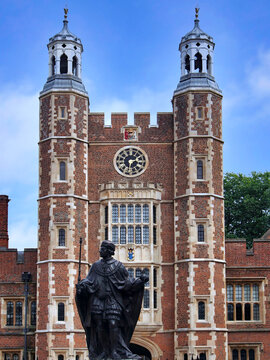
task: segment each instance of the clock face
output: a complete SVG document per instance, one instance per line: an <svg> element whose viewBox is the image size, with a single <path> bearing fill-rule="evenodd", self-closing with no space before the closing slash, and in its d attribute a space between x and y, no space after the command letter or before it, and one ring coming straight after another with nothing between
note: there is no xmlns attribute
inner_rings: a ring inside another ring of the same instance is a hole
<svg viewBox="0 0 270 360"><path fill-rule="evenodd" d="M114 160L115 167L118 172L122 175L130 177L137 176L143 173L146 169L147 164L148 162L147 155L142 150L137 147L128 147L130 146L120 149L116 154Z"/></svg>

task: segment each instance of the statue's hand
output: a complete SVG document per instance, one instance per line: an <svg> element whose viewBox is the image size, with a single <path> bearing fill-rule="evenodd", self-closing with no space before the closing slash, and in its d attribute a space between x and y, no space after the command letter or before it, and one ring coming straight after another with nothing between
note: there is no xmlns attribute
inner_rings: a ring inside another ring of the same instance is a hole
<svg viewBox="0 0 270 360"><path fill-rule="evenodd" d="M143 270L140 276L140 280L141 278L142 282L147 283L149 280L149 276L147 275L146 274Z"/></svg>
<svg viewBox="0 0 270 360"><path fill-rule="evenodd" d="M84 291L85 293L86 288L85 284L83 282L79 282L81 283L76 284L76 291L78 295L81 295Z"/></svg>

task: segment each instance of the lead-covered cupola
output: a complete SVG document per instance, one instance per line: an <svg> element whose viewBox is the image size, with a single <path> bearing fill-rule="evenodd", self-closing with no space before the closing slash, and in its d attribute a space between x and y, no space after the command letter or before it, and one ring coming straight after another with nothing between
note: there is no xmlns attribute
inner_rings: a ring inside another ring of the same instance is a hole
<svg viewBox="0 0 270 360"><path fill-rule="evenodd" d="M205 87L214 89L219 92L221 92L217 84L213 75L213 57L215 44L212 37L207 34L200 28L198 16L199 10L197 7L196 10L194 24L194 28L184 36L183 36L179 45L179 50L181 54L181 77L175 92L179 92L188 88L205 88Z"/></svg>
<svg viewBox="0 0 270 360"><path fill-rule="evenodd" d="M48 47L49 57L49 73L48 78L41 93L43 93L53 89L58 90L75 90L87 94L87 93L81 79L81 62L83 47L81 40L69 31L67 17L68 9L65 9L65 14L63 22L63 27L61 31L49 39Z"/></svg>

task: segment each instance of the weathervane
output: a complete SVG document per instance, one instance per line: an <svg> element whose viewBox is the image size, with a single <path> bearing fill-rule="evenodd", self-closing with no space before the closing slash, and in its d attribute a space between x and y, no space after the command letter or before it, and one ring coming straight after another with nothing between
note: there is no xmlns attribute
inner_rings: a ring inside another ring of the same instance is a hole
<svg viewBox="0 0 270 360"><path fill-rule="evenodd" d="M199 14L199 12L200 8L196 7L195 10L195 15L197 21Z"/></svg>
<svg viewBox="0 0 270 360"><path fill-rule="evenodd" d="M64 11L65 15L64 14L65 21L67 18L68 10L67 6L65 9L64 7Z"/></svg>

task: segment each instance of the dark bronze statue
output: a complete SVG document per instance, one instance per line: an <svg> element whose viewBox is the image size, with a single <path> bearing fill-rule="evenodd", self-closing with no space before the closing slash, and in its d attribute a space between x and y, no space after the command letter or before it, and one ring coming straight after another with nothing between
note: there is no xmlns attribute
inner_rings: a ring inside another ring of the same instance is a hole
<svg viewBox="0 0 270 360"><path fill-rule="evenodd" d="M76 295L76 302L81 321L85 331L90 360L129 359L141 359L141 357L132 353L129 349L129 344L137 322L140 313L144 289L144 284L150 279L142 272L141 278L131 279L126 269L123 264L112 257L115 251L115 245L109 241L103 241L101 245L100 252L101 259L93 264L86 278L78 283Z"/></svg>

